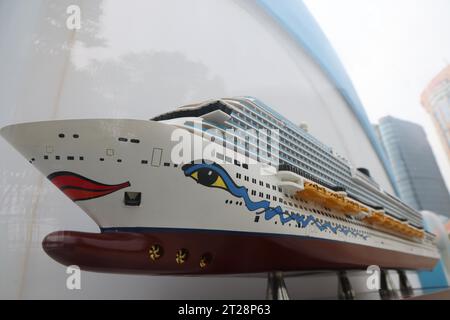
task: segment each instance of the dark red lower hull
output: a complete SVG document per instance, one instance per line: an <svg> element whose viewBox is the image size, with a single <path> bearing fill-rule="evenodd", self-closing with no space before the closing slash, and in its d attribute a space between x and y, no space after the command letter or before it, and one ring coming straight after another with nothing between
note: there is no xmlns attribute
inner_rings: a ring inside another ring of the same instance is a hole
<svg viewBox="0 0 450 320"><path fill-rule="evenodd" d="M121 232L89 233L70 231L60 231L49 234L43 241L44 251L55 260L65 265L78 265L81 269L98 272L141 274L228 274L251 273L274 271L288 271L330 269L363 269L370 265L377 265L383 268L398 269L432 269L437 261L436 259L341 242L294 236L225 232L187 231L170 230L172 231L156 231L141 233ZM160 246L162 254L158 259L152 260L149 255L149 250L154 245ZM186 249L187 257L184 263L176 263L176 252L181 249ZM200 267L201 257L207 257L206 266Z"/></svg>

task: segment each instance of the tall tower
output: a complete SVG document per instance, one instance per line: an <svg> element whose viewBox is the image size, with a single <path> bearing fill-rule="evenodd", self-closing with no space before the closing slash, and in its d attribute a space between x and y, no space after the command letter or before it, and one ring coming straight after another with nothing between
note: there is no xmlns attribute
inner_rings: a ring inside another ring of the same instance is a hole
<svg viewBox="0 0 450 320"><path fill-rule="evenodd" d="M440 138L445 151L449 160L450 160L450 64L438 74L429 84L422 94L421 99L422 104L431 116Z"/></svg>
<svg viewBox="0 0 450 320"><path fill-rule="evenodd" d="M450 216L450 196L443 179L423 128L416 124L389 116L381 119L377 129L380 140L391 163L400 198L413 207L418 210L428 210L443 215Z"/></svg>

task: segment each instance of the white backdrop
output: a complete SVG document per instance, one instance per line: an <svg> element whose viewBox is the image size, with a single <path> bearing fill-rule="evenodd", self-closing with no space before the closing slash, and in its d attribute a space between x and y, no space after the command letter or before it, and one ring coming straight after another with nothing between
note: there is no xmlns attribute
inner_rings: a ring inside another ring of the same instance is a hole
<svg viewBox="0 0 450 320"><path fill-rule="evenodd" d="M248 95L257 97L296 123L307 122L311 133L346 157L356 165L369 168L372 174L387 190L391 190L386 174L361 127L341 96L310 57L253 1L226 0L114 1L23 1L2 0L0 6L0 126L18 122L54 119L120 117L146 119L180 105L217 97ZM41 249L42 237L54 230L98 231L96 225L75 205L40 175L4 141L0 139L0 298L251 298L265 298L265 279L244 277L148 277L101 274L82 272L82 290L67 290L65 268L52 260ZM286 280L293 298L312 297L335 297L338 279L333 275ZM66 7L74 3L81 7L81 30L75 32L66 28ZM364 290L365 274L354 274L354 282L357 291Z"/></svg>

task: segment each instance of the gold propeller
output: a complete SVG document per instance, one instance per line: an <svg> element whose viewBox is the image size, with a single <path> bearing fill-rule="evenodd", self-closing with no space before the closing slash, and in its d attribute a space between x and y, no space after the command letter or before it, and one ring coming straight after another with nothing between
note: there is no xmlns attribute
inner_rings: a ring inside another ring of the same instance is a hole
<svg viewBox="0 0 450 320"><path fill-rule="evenodd" d="M205 254L201 256L199 264L201 268L205 268L211 261L211 255L209 254Z"/></svg>
<svg viewBox="0 0 450 320"><path fill-rule="evenodd" d="M155 244L151 246L149 250L149 256L151 260L155 261L161 257L162 255L162 249L160 245L156 244Z"/></svg>
<svg viewBox="0 0 450 320"><path fill-rule="evenodd" d="M176 254L176 261L178 264L182 264L187 260L188 256L188 250L184 249L179 249Z"/></svg>

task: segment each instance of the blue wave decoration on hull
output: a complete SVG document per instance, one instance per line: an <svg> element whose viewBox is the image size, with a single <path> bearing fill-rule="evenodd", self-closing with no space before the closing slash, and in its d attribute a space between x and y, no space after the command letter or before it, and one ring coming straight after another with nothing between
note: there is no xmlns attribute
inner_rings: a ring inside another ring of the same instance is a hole
<svg viewBox="0 0 450 320"><path fill-rule="evenodd" d="M349 228L340 224L333 225L331 222L327 221L322 222L317 218L312 215L307 214L291 213L283 210L279 205L275 207L270 207L270 202L266 200L254 201L250 198L247 187L242 186L238 186L223 167L215 163L193 163L182 166L185 175L194 179L198 183L208 187L224 189L234 196L243 199L245 205L248 210L258 215L264 214L265 221L271 220L277 217L283 225L289 222L296 222L300 228L307 228L310 224L314 225L322 232L329 230L334 234L341 233L347 236L349 234L367 240L368 236L362 233Z"/></svg>

